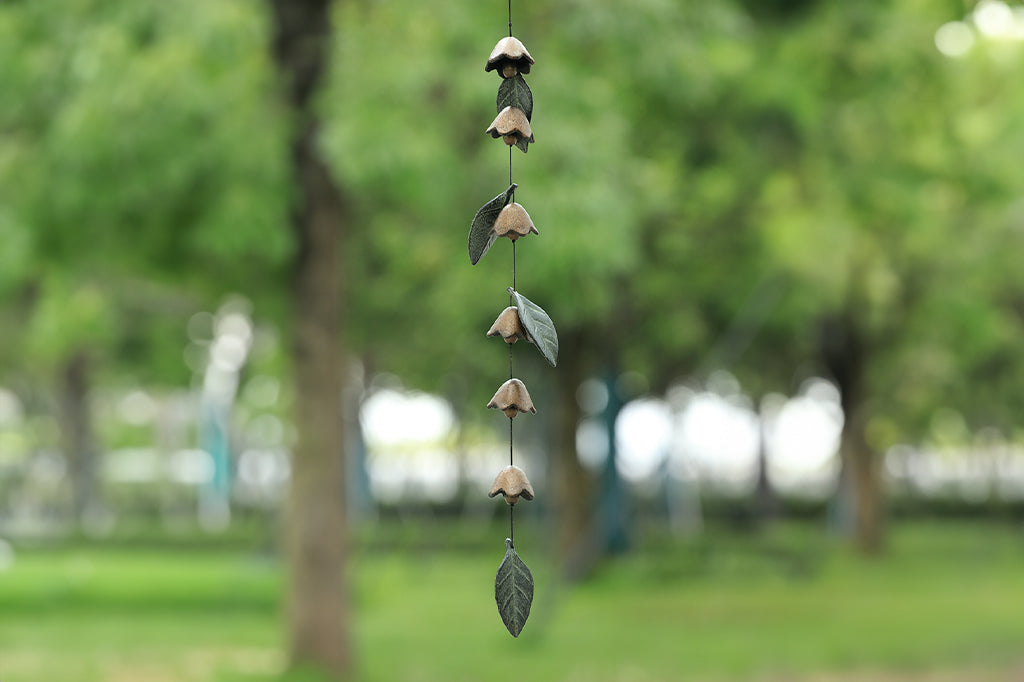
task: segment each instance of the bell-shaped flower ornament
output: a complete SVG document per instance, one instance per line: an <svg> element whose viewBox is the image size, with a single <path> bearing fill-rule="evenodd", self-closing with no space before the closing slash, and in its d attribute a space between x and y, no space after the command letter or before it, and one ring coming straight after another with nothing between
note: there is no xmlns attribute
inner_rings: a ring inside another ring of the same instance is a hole
<svg viewBox="0 0 1024 682"><path fill-rule="evenodd" d="M505 143L510 146L517 145L524 146L535 141L529 121L523 111L515 107L506 106L495 118L485 132L495 138L502 137Z"/></svg>
<svg viewBox="0 0 1024 682"><path fill-rule="evenodd" d="M485 71L497 70L503 78L511 78L520 73L529 73L534 60L522 42L511 35L502 39L496 44L487 61Z"/></svg>
<svg viewBox="0 0 1024 682"><path fill-rule="evenodd" d="M525 386L521 380L513 378L502 384L487 405L488 408L502 410L511 420L520 412L529 412L535 415L537 411Z"/></svg>
<svg viewBox="0 0 1024 682"><path fill-rule="evenodd" d="M515 343L520 339L530 342L530 338L522 325L516 306L509 306L502 311L486 334L486 337L501 336L504 341L509 344Z"/></svg>
<svg viewBox="0 0 1024 682"><path fill-rule="evenodd" d="M504 468L496 477L488 494L492 498L499 494L503 494L508 505L515 505L519 497L529 500L534 499L534 491L524 471L517 466L509 465Z"/></svg>
<svg viewBox="0 0 1024 682"><path fill-rule="evenodd" d="M492 229L498 237L507 236L513 241L530 233L539 234L524 206L514 202L505 206L499 214Z"/></svg>

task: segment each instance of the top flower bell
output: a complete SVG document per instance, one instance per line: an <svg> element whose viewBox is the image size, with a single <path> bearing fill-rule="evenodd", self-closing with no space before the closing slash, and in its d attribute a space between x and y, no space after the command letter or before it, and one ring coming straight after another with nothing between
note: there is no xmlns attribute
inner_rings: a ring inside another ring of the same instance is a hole
<svg viewBox="0 0 1024 682"><path fill-rule="evenodd" d="M534 60L522 42L512 36L508 36L500 40L493 49L486 63L485 71L497 70L503 78L512 78L518 73L529 73Z"/></svg>

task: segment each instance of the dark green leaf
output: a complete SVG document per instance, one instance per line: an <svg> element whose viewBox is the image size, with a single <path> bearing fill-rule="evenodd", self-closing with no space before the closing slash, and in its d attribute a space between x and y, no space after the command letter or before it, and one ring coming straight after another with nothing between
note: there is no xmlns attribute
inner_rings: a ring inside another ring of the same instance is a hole
<svg viewBox="0 0 1024 682"><path fill-rule="evenodd" d="M506 191L492 199L479 209L473 219L469 233L468 242L468 248L471 264L475 265L489 250L497 238L492 229L497 217L501 211L508 203L518 184L512 183Z"/></svg>
<svg viewBox="0 0 1024 682"><path fill-rule="evenodd" d="M511 78L503 79L499 88L496 101L497 109L499 113L506 107L510 106L520 109L525 113L527 120L532 122L533 99L531 90L521 74L517 75Z"/></svg>
<svg viewBox="0 0 1024 682"><path fill-rule="evenodd" d="M523 153L527 153L528 151L529 140L528 140L521 137L516 140L515 146L519 148Z"/></svg>
<svg viewBox="0 0 1024 682"><path fill-rule="evenodd" d="M498 610L504 624L513 637L518 637L530 613L534 590L534 583L532 575L528 567L518 556L514 549L511 539L507 539L505 556L497 572L495 583L495 596Z"/></svg>
<svg viewBox="0 0 1024 682"><path fill-rule="evenodd" d="M514 299L522 325L529 335L531 340L549 363L554 367L557 363L558 347L557 333L551 319L543 309L510 287L506 290Z"/></svg>

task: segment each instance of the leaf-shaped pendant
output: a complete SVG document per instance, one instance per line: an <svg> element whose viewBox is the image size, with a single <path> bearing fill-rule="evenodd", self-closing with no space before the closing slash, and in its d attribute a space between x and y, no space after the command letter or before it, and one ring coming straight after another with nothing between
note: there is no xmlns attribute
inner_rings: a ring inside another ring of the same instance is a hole
<svg viewBox="0 0 1024 682"><path fill-rule="evenodd" d="M518 637L530 613L534 590L534 582L530 570L515 552L511 539L505 538L506 551L504 559L498 569L495 581L495 596L498 610L504 624L513 637Z"/></svg>
<svg viewBox="0 0 1024 682"><path fill-rule="evenodd" d="M513 297L521 323L531 340L552 367L556 367L558 351L558 342L557 333L552 321L545 311L510 287L506 290Z"/></svg>
<svg viewBox="0 0 1024 682"><path fill-rule="evenodd" d="M508 203L518 185L513 182L508 189L491 200L479 209L473 219L468 238L468 248L471 264L475 265L487 252L498 237L492 230L497 217Z"/></svg>
<svg viewBox="0 0 1024 682"><path fill-rule="evenodd" d="M496 100L497 112L501 112L505 107L512 106L523 111L528 121L532 122L533 102L532 92L522 75L518 74L513 77L504 79L499 87Z"/></svg>

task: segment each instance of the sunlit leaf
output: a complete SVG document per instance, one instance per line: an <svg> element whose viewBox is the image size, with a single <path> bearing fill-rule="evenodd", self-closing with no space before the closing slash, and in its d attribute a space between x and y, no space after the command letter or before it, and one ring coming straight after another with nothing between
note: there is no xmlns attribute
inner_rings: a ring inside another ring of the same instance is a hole
<svg viewBox="0 0 1024 682"><path fill-rule="evenodd" d="M498 112L502 111L505 107L510 106L523 110L528 121L532 121L533 99L531 91L521 73L511 78L503 79L498 91L496 103Z"/></svg>
<svg viewBox="0 0 1024 682"><path fill-rule="evenodd" d="M495 596L498 610L504 624L513 637L518 637L530 613L534 591L534 582L530 570L515 552L511 539L507 539L505 556L497 572L495 582Z"/></svg>
<svg viewBox="0 0 1024 682"><path fill-rule="evenodd" d="M557 365L558 345L557 333L551 319L543 309L510 287L506 290L514 299L522 325L535 345L545 358L553 367Z"/></svg>
<svg viewBox="0 0 1024 682"><path fill-rule="evenodd" d="M510 200L518 184L512 183L506 191L492 199L479 209L473 219L469 233L468 242L468 248L471 264L476 265L491 247L497 238L492 229L495 222L502 209Z"/></svg>

